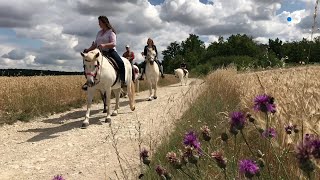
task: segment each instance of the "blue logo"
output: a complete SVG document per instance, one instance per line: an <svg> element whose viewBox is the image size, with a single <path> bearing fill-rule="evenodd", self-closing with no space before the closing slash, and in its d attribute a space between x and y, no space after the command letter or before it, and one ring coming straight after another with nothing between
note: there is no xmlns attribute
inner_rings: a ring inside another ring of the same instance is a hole
<svg viewBox="0 0 320 180"><path fill-rule="evenodd" d="M291 17L287 17L287 21L289 22L293 19Z"/></svg>

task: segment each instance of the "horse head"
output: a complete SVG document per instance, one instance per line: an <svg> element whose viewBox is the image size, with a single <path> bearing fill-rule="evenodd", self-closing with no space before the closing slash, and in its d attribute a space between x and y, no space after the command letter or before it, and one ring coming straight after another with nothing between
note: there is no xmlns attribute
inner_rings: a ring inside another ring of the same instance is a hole
<svg viewBox="0 0 320 180"><path fill-rule="evenodd" d="M86 53L82 52L81 51L81 55L83 58L83 62L84 72L86 76L87 80L87 84L90 88L91 87L98 83L97 79L97 75L99 71L100 67L100 63L99 58L103 58L103 56L101 54L100 50L96 49L93 50Z"/></svg>
<svg viewBox="0 0 320 180"><path fill-rule="evenodd" d="M156 54L155 50L152 49L154 48L148 48L147 52L146 61L147 62L149 62L152 66L155 60Z"/></svg>

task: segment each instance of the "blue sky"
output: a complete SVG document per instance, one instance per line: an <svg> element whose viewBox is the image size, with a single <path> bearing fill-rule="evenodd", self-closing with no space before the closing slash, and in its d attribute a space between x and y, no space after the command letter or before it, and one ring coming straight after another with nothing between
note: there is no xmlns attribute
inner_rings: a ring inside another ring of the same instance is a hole
<svg viewBox="0 0 320 180"><path fill-rule="evenodd" d="M81 0L68 1L34 0L18 0L11 2L0 0L0 68L27 68L75 71L81 70L81 63L79 53L82 49L87 48L95 38L95 34L99 29L97 25L97 15L107 15L118 32L117 37L117 50L120 55L124 52L126 44L130 44L133 51L137 52L136 61L140 62L144 59L139 55L148 37L153 37L160 51L164 50L171 42L176 41L180 42L186 39L190 33L197 34L207 45L216 40L220 36L228 37L232 34L245 33L255 38L258 42L265 43L269 38L273 39L277 37L285 41L297 40L310 37L310 32L314 2L309 0L213 0L209 3L205 0L123 0L121 4L116 0L108 0L108 3L102 5L100 0L93 0L89 2ZM288 16L292 17L292 22L287 21Z"/></svg>

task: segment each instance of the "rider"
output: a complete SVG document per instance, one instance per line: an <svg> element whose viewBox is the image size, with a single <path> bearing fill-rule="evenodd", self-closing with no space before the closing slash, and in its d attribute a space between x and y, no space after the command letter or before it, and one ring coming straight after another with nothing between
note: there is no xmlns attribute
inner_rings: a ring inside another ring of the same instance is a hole
<svg viewBox="0 0 320 180"><path fill-rule="evenodd" d="M134 52L130 50L130 46L128 45L126 45L126 52L123 53L123 57L127 58L130 62L132 65L133 63L133 61L135 57L134 54Z"/></svg>
<svg viewBox="0 0 320 180"><path fill-rule="evenodd" d="M155 62L159 65L160 69L161 77L164 78L163 69L162 63L158 60L158 54L156 46L155 46L153 41L150 37L149 39L148 37L147 44L144 48L144 52L140 53L143 54L141 55L146 57L147 55L147 50L149 46L149 48L153 48L153 51L154 49L156 53L156 57ZM142 65L141 70L142 68L141 77L140 76L139 80L143 80L144 78L143 79L143 75L145 72L146 64L145 60L141 65Z"/></svg>
<svg viewBox="0 0 320 180"><path fill-rule="evenodd" d="M118 54L116 50L116 32L110 23L107 17L105 16L99 16L98 19L101 30L97 33L96 37L96 41L92 43L91 47L87 48L89 49L84 49L83 53L86 53L96 48L99 48L104 56L108 56L113 58L116 62L119 67L121 85L124 86L126 85L125 78L125 70L124 63L120 56ZM83 90L87 90L87 84L85 83L82 87Z"/></svg>
<svg viewBox="0 0 320 180"><path fill-rule="evenodd" d="M187 71L187 66L184 60L183 61L180 65L180 67L183 71L185 76L187 74L188 70Z"/></svg>

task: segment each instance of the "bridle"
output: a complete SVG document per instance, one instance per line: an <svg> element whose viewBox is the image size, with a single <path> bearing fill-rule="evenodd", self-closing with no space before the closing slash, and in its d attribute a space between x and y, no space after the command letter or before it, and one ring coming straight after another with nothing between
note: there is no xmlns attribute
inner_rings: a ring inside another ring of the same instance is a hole
<svg viewBox="0 0 320 180"><path fill-rule="evenodd" d="M84 61L89 62L91 62L84 59L86 58L83 58L83 62L84 74L87 79L87 76L93 76L94 80L94 85L93 83L92 87L100 83L101 75L103 60L103 56L101 52L101 49L100 51L100 56L97 58L101 57L101 66L100 63L99 59L95 60L97 61L97 65L95 65L95 69L93 74L93 72L90 72L86 73ZM99 75L99 79L98 80L97 75Z"/></svg>
<svg viewBox="0 0 320 180"><path fill-rule="evenodd" d="M155 60L155 56L154 58L151 53L153 52L149 51L148 52L146 58L147 62L148 62L152 65L154 62ZM154 60L152 61L151 62L152 57ZM150 53L149 54L149 52L150 52Z"/></svg>

